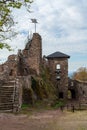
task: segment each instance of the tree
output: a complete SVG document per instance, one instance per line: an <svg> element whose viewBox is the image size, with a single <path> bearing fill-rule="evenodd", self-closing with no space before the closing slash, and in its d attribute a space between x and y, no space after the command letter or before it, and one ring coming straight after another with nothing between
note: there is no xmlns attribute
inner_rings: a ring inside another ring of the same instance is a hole
<svg viewBox="0 0 87 130"><path fill-rule="evenodd" d="M15 35L17 34L12 30L12 26L15 24L13 18L11 14L13 7L15 9L19 9L22 7L20 6L25 6L28 12L29 11L30 13L30 4L34 1L30 0L0 0L0 49L7 48L9 51L11 49L9 45L7 43L6 45L6 40L9 39Z"/></svg>
<svg viewBox="0 0 87 130"><path fill-rule="evenodd" d="M87 68L86 67L82 67L78 69L77 72L76 71L73 75L73 79L77 80L86 81L87 81Z"/></svg>

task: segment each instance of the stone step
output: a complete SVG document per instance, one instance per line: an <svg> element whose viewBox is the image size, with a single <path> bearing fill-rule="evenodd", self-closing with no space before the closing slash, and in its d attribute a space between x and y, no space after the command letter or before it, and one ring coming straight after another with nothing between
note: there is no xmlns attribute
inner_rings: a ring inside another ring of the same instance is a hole
<svg viewBox="0 0 87 130"><path fill-rule="evenodd" d="M3 94L5 95L0 95L0 99L6 99L13 98L14 95L12 94L7 95Z"/></svg>
<svg viewBox="0 0 87 130"><path fill-rule="evenodd" d="M7 102L3 101L5 102L0 102L0 107L2 103L4 104L10 102L8 103L13 103L13 101L5 101Z"/></svg>
<svg viewBox="0 0 87 130"><path fill-rule="evenodd" d="M11 86L15 85L15 81L9 81L11 82L4 83L3 86Z"/></svg>
<svg viewBox="0 0 87 130"><path fill-rule="evenodd" d="M6 95L13 94L13 91L0 91L0 95L5 95L8 94Z"/></svg>
<svg viewBox="0 0 87 130"><path fill-rule="evenodd" d="M12 102L13 102L13 99L12 98L4 99L6 98L1 98L0 101L0 103Z"/></svg>
<svg viewBox="0 0 87 130"><path fill-rule="evenodd" d="M9 101L11 102L2 102L0 105L5 104L13 103L13 100Z"/></svg>
<svg viewBox="0 0 87 130"><path fill-rule="evenodd" d="M5 93L1 92L0 93L0 98L2 95L2 97L6 96L4 97L11 96L13 95L13 92L3 92Z"/></svg>
<svg viewBox="0 0 87 130"><path fill-rule="evenodd" d="M4 89L9 88L14 88L14 85L4 85L1 87L0 88L4 88L2 89L6 88Z"/></svg>
<svg viewBox="0 0 87 130"><path fill-rule="evenodd" d="M5 103L4 104L0 104L0 111L3 110L12 110L13 108L13 103L7 103L9 104Z"/></svg>
<svg viewBox="0 0 87 130"><path fill-rule="evenodd" d="M2 94L6 93L10 93L14 91L14 89L1 89L0 92L1 94L4 93Z"/></svg>
<svg viewBox="0 0 87 130"><path fill-rule="evenodd" d="M16 83L14 82L7 82L9 83L4 83L3 85L7 86L11 85L14 85Z"/></svg>
<svg viewBox="0 0 87 130"><path fill-rule="evenodd" d="M17 102L15 98L14 100L14 93L15 87L14 89L15 85L15 80L8 80L10 81L4 84L2 84L4 85L0 87L0 111L12 111L14 106L16 104L18 104L18 100ZM16 97L18 96L16 95L15 95ZM15 103L15 104L14 104L14 103Z"/></svg>
<svg viewBox="0 0 87 130"><path fill-rule="evenodd" d="M4 107L0 108L0 112L7 111L13 111L13 106L9 107L4 108L6 107Z"/></svg>
<svg viewBox="0 0 87 130"><path fill-rule="evenodd" d="M12 105L14 103L12 102L7 102L9 103L5 102L7 103L0 103L0 106L7 105Z"/></svg>
<svg viewBox="0 0 87 130"><path fill-rule="evenodd" d="M5 91L12 90L13 92L14 88L15 87L0 87L0 91L3 90Z"/></svg>
<svg viewBox="0 0 87 130"><path fill-rule="evenodd" d="M0 89L0 92L10 92L14 91L14 87L13 89Z"/></svg>
<svg viewBox="0 0 87 130"><path fill-rule="evenodd" d="M1 88L0 86L0 111L4 111L11 110L12 112L13 108L13 101L14 87L14 81L9 82L8 84L4 84Z"/></svg>
<svg viewBox="0 0 87 130"><path fill-rule="evenodd" d="M13 94L12 96L7 96L9 97L4 96L0 96L0 100L4 100L2 101L7 100L8 100L13 98Z"/></svg>
<svg viewBox="0 0 87 130"><path fill-rule="evenodd" d="M2 93L3 92L10 92L14 91L14 87L12 88L0 88L0 92Z"/></svg>
<svg viewBox="0 0 87 130"><path fill-rule="evenodd" d="M13 95L13 91L12 93L10 92L11 93L7 92L5 93L4 91L4 93L0 93L0 97L7 97L5 98L10 97Z"/></svg>
<svg viewBox="0 0 87 130"><path fill-rule="evenodd" d="M4 89L6 90L2 89L0 91L1 95L3 92L6 93L10 93L14 91L14 89L10 90L12 89L6 89L8 90Z"/></svg>

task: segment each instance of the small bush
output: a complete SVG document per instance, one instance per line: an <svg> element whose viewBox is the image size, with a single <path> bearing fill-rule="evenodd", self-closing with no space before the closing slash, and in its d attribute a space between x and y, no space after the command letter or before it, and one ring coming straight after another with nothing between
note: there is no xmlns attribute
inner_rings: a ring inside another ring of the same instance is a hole
<svg viewBox="0 0 87 130"><path fill-rule="evenodd" d="M28 108L30 106L27 104L22 104L22 108Z"/></svg>
<svg viewBox="0 0 87 130"><path fill-rule="evenodd" d="M64 101L56 101L54 105L53 104L53 108L58 108L66 106L65 105Z"/></svg>

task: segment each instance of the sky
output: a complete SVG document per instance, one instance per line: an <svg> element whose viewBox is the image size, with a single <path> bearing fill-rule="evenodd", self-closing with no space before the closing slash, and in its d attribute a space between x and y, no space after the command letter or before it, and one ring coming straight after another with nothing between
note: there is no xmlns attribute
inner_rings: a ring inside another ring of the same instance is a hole
<svg viewBox="0 0 87 130"><path fill-rule="evenodd" d="M13 41L8 41L8 42L12 47L15 50L11 52L10 52L5 49L4 50L0 50L0 62L4 62L8 56L8 55L12 54L16 54L18 49L23 49L27 41L28 33L30 37L30 39L35 30L34 24L31 22L31 18L33 18L37 19L38 22L36 28L36 32L40 34L42 38L42 47L43 55L47 55L46 56L53 53L57 51L59 51L66 54L70 56L69 63L69 72L72 72L77 71L78 68L83 67L87 67L87 0L34 0L34 1L31 5L31 13L27 12L25 8L23 6L20 10L16 9L15 11L14 9L12 14L14 18L14 21L18 23L14 26L14 30L18 32L18 35L11 40Z"/></svg>

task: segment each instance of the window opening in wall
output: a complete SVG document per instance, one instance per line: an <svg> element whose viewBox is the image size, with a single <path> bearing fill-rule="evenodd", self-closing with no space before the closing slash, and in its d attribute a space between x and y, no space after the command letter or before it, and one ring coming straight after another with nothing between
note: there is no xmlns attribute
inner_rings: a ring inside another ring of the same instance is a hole
<svg viewBox="0 0 87 130"><path fill-rule="evenodd" d="M71 82L71 86L74 86L74 84L75 83Z"/></svg>
<svg viewBox="0 0 87 130"><path fill-rule="evenodd" d="M60 69L60 64L57 64L56 67L56 69Z"/></svg>
<svg viewBox="0 0 87 130"><path fill-rule="evenodd" d="M13 71L12 68L9 74L11 77L13 75Z"/></svg>
<svg viewBox="0 0 87 130"><path fill-rule="evenodd" d="M85 92L83 89L83 94L84 96Z"/></svg>
<svg viewBox="0 0 87 130"><path fill-rule="evenodd" d="M60 80L60 76L59 74L56 78L56 80Z"/></svg>
<svg viewBox="0 0 87 130"><path fill-rule="evenodd" d="M64 96L63 92L59 92L59 98L62 98L63 100Z"/></svg>

